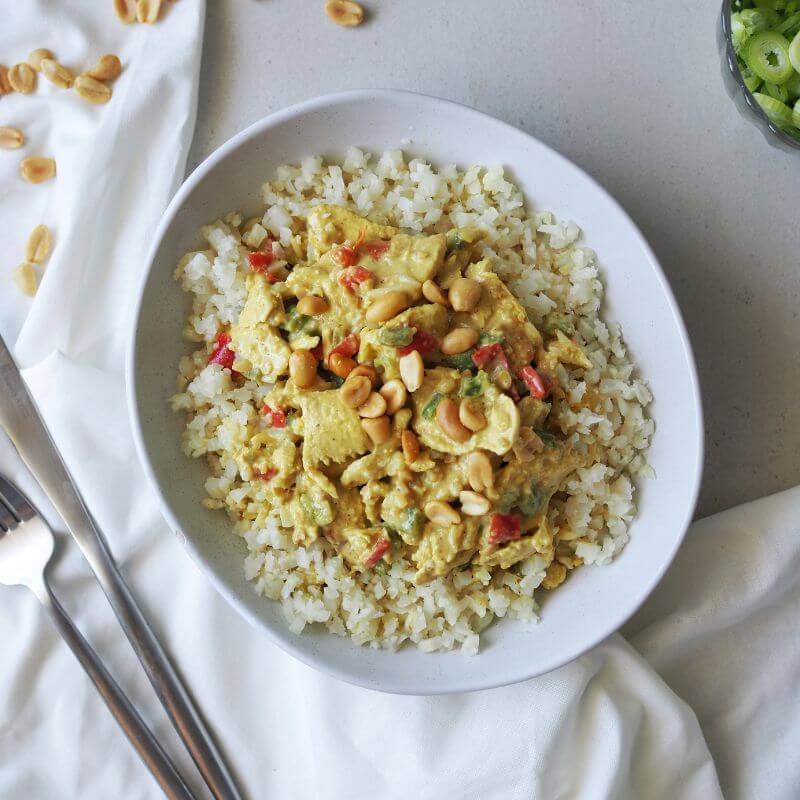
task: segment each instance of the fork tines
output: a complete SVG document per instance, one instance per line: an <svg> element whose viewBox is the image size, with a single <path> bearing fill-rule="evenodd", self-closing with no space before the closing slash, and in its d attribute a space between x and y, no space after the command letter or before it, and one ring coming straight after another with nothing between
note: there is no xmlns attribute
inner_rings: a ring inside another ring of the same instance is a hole
<svg viewBox="0 0 800 800"><path fill-rule="evenodd" d="M36 512L28 500L17 488L0 474L0 532L4 533L14 530L19 524L36 516Z"/></svg>

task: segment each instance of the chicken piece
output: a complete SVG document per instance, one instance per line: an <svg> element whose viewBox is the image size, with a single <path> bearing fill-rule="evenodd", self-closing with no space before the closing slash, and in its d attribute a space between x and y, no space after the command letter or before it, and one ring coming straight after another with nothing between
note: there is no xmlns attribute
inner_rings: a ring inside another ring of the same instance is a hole
<svg viewBox="0 0 800 800"><path fill-rule="evenodd" d="M526 394L516 405L520 414L520 424L536 429L541 428L551 409L551 404Z"/></svg>
<svg viewBox="0 0 800 800"><path fill-rule="evenodd" d="M544 578L541 584L541 587L548 590L554 589L564 582L567 574L567 568L562 564L556 561L552 561L548 567Z"/></svg>
<svg viewBox="0 0 800 800"><path fill-rule="evenodd" d="M383 478L396 475L406 467L403 455L398 449L399 442L396 438L379 446L372 452L350 463L343 472L340 478L341 483L346 486L353 486L362 485L372 480L379 480Z"/></svg>
<svg viewBox="0 0 800 800"><path fill-rule="evenodd" d="M491 270L491 259L485 259L468 267L465 276L479 282L482 287L481 297L476 307L470 312L464 312L455 315L454 324L462 322L471 325L479 330L502 334L504 338L503 347L513 374L517 375L520 369L530 364L542 340L540 334L528 318L526 311L500 278Z"/></svg>
<svg viewBox="0 0 800 800"><path fill-rule="evenodd" d="M383 527L367 527L363 528L342 528L343 543L338 549L339 553L350 566L359 571L372 568L388 549L390 543L388 535Z"/></svg>
<svg viewBox="0 0 800 800"><path fill-rule="evenodd" d="M534 555L538 555L550 561L554 552L552 531L545 515L535 533L510 542L501 547L494 545L482 545L479 556L473 561L477 564L489 567L496 566L506 569L521 561Z"/></svg>
<svg viewBox="0 0 800 800"><path fill-rule="evenodd" d="M477 520L469 520L465 523L446 526L438 526L428 523L425 527L422 538L412 557L418 568L413 581L419 584L429 583L434 578L446 575L454 568L468 562L476 549L479 529Z"/></svg>
<svg viewBox="0 0 800 800"><path fill-rule="evenodd" d="M303 465L306 469L335 462L341 462L348 458L357 456L369 450L369 440L361 425L360 418L356 411L343 403L338 389L316 392L310 392L301 396L299 400L303 415Z"/></svg>
<svg viewBox="0 0 800 800"><path fill-rule="evenodd" d="M555 339L551 340L544 349L544 354L540 353L538 360L538 367L547 374L554 374L558 362L586 369L591 369L592 363L578 344L573 340L569 338L561 331L557 330Z"/></svg>
<svg viewBox="0 0 800 800"><path fill-rule="evenodd" d="M519 428L519 414L512 399L490 385L480 397L472 399L480 404L487 421L486 427L474 434L465 442L457 442L449 437L437 423L435 410L436 398L451 395L455 400L459 399L455 393L460 383L460 373L456 370L442 367L426 370L423 386L411 396L414 413L412 426L423 445L439 451L458 455L482 448L503 456L510 449L517 437Z"/></svg>
<svg viewBox="0 0 800 800"><path fill-rule="evenodd" d="M269 284L264 275L257 273L251 273L246 277L247 299L238 320L237 324L249 327L262 323L268 323L276 328L285 322L286 316L281 295Z"/></svg>
<svg viewBox="0 0 800 800"><path fill-rule="evenodd" d="M430 236L399 233L391 237L388 250L377 257L370 255L367 248L365 254L360 254L359 265L375 273L379 286L403 289L401 278L416 282L420 287L423 282L433 278L443 265L446 246L444 234L437 234Z"/></svg>
<svg viewBox="0 0 800 800"><path fill-rule="evenodd" d="M327 204L322 204L313 208L307 217L308 244L311 250L311 260L319 259L335 246L346 243L354 244L363 232L365 240L389 240L400 230L390 226L375 224L345 208Z"/></svg>
<svg viewBox="0 0 800 800"><path fill-rule="evenodd" d="M368 527L364 506L358 489L352 488L339 489L339 495L335 512L336 516L331 524L324 529L324 537L337 546L342 545L346 540L344 530L350 528L363 528Z"/></svg>
<svg viewBox="0 0 800 800"><path fill-rule="evenodd" d="M267 383L275 381L288 373L288 365L292 350L276 328L266 323L259 323L249 326L237 322L230 330L232 348L236 354L233 369L253 379L259 379Z"/></svg>
<svg viewBox="0 0 800 800"><path fill-rule="evenodd" d="M535 553L552 559L554 550L552 531L547 521L547 513L552 496L561 486L566 477L576 469L586 463L590 456L576 452L573 448L554 440L552 445L529 461L513 460L500 470L495 487L500 497L495 507L502 513L512 512L521 514L524 518L522 538L505 544L493 544L488 541L488 534L483 538L477 562L487 566L500 565L505 567Z"/></svg>
<svg viewBox="0 0 800 800"><path fill-rule="evenodd" d="M365 323L364 309L358 296L350 292L338 282L336 275L322 266L297 266L286 280L286 290L297 297L313 294L325 298L329 305L329 311L314 318L302 318L303 331L308 330L321 336L325 354L346 338L351 332L360 330Z"/></svg>

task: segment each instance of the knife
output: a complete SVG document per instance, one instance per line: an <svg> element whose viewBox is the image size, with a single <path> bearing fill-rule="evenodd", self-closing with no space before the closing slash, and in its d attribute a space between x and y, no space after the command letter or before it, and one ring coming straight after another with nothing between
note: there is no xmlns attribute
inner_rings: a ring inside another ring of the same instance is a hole
<svg viewBox="0 0 800 800"><path fill-rule="evenodd" d="M0 420L21 456L63 519L94 573L161 702L210 790L217 800L242 800L223 759L190 695L145 618L123 578L98 525L87 508L42 419L7 346L0 336Z"/></svg>

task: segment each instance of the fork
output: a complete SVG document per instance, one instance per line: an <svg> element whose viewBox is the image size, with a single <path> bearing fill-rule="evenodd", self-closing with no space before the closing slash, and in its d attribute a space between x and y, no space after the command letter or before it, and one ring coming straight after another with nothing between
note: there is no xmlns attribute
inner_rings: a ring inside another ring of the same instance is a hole
<svg viewBox="0 0 800 800"><path fill-rule="evenodd" d="M160 786L165 795L172 800L194 800L194 796L160 745L123 692L102 664L98 656L72 622L54 595L48 581L47 569L54 550L54 537L49 526L26 496L9 481L0 475L0 585L24 585L33 592L49 613L60 633L98 690L109 709Z"/></svg>

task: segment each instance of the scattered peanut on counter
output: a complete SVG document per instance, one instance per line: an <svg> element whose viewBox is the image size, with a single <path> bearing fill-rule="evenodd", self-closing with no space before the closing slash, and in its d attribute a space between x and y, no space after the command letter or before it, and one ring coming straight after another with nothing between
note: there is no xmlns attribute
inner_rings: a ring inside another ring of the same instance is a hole
<svg viewBox="0 0 800 800"><path fill-rule="evenodd" d="M360 25L364 19L364 10L362 6L352 0L328 0L325 7L326 14L335 23L341 26L348 27L354 27Z"/></svg>

